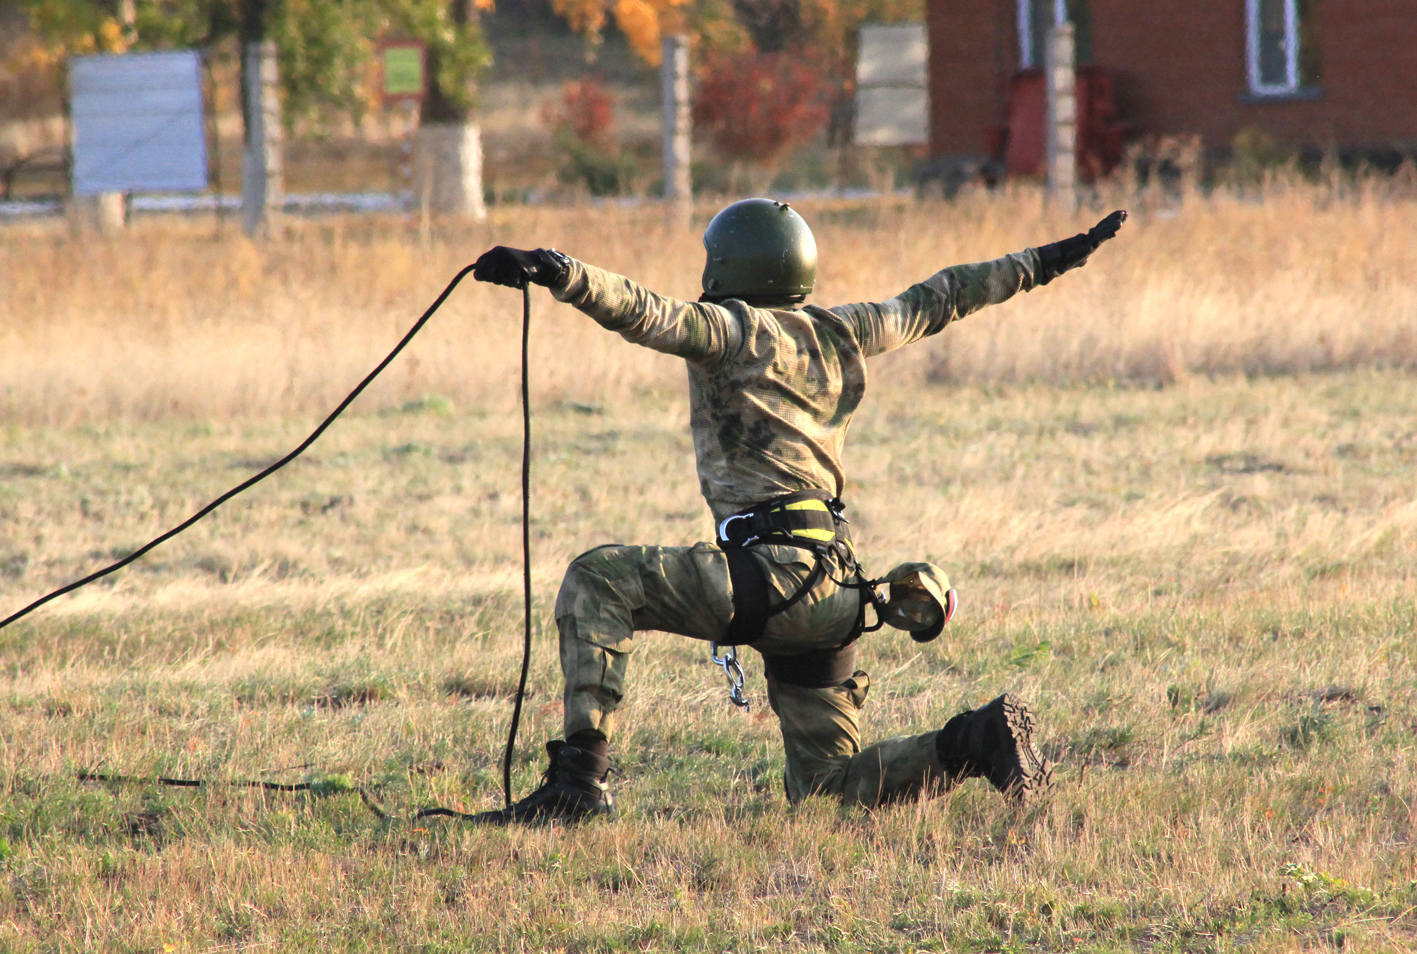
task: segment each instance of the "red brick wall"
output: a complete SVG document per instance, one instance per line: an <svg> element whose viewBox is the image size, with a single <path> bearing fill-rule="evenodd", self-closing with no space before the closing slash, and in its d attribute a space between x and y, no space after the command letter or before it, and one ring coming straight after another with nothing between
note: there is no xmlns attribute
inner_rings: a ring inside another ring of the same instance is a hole
<svg viewBox="0 0 1417 954"><path fill-rule="evenodd" d="M1119 116L1138 133L1200 133L1209 144L1221 130L1231 126L1228 116L1236 108L1236 97L1246 91L1244 32L1244 0L1146 0L1143 14L1134 0L1092 0L1094 61L1109 70L1114 78Z"/></svg>
<svg viewBox="0 0 1417 954"><path fill-rule="evenodd" d="M1005 119L1004 83L1017 65L1017 40L1014 20L1015 0L927 0L927 24L930 46L930 152L935 155L982 155L986 153L986 128Z"/></svg>
<svg viewBox="0 0 1417 954"><path fill-rule="evenodd" d="M1417 146L1417 4L1411 0L1325 0L1319 4L1323 69L1322 125L1342 144ZM1303 135L1302 125L1294 134Z"/></svg>
<svg viewBox="0 0 1417 954"><path fill-rule="evenodd" d="M1092 0L1094 60L1114 73L1120 116L1138 133L1201 134L1207 146L1227 146L1239 130L1252 125L1293 146L1417 146L1417 0L1320 0L1317 33L1323 56L1321 94L1316 100L1247 101L1244 0ZM932 153L984 153L983 128L999 120L999 36L1001 32L1005 76L1015 68L1018 47L1014 0L928 0L931 43Z"/></svg>

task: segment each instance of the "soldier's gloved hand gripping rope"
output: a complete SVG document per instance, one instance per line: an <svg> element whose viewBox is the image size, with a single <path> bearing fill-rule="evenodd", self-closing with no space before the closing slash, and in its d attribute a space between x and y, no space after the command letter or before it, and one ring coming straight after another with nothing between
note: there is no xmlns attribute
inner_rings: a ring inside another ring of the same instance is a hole
<svg viewBox="0 0 1417 954"><path fill-rule="evenodd" d="M527 251L497 245L482 255L473 266L475 280L516 288L525 288L529 282L547 287L559 283L564 277L569 266L564 256L554 250L539 249Z"/></svg>
<svg viewBox="0 0 1417 954"><path fill-rule="evenodd" d="M524 615L524 655L517 697L504 758L504 796L508 807L512 806L510 768L529 667L531 628L530 616L531 590L529 566L529 480L530 452L529 369L528 352L530 313L529 281L546 286L555 283L568 267L561 253L543 251L524 252L499 246L482 255L477 262L460 270L430 306L391 351L293 451L204 506L185 521L116 562L41 597L0 621L1 630L44 604L124 568L168 540L186 530L226 502L280 470L308 449L417 335L465 277L471 273L476 279L523 290L523 321L521 345L521 401L523 414L522 511ZM446 809L430 809L418 815L459 814ZM158 779L159 782L198 785L202 782ZM82 772L80 778L105 779L109 777Z"/></svg>

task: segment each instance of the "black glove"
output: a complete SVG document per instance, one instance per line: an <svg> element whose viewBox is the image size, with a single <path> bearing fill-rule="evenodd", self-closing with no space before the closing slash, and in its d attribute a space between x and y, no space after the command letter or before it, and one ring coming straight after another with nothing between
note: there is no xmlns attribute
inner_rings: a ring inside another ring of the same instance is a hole
<svg viewBox="0 0 1417 954"><path fill-rule="evenodd" d="M1104 242L1114 237L1127 217L1127 212L1119 210L1113 212L1086 233L1082 233L1067 239L1037 248L1042 266L1034 284L1045 285L1062 273L1085 264L1089 256Z"/></svg>
<svg viewBox="0 0 1417 954"><path fill-rule="evenodd" d="M528 282L545 286L556 285L564 279L569 266L564 256L553 250L538 249L529 251L500 246L496 246L479 257L474 266L473 276L476 280L516 288L523 288Z"/></svg>

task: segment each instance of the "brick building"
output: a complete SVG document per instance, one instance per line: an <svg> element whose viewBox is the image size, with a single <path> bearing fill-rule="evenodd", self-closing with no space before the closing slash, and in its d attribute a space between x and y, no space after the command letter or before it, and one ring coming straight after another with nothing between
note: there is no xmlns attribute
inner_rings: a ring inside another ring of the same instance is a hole
<svg viewBox="0 0 1417 954"><path fill-rule="evenodd" d="M1335 148L1381 158L1417 149L1417 0L926 0L930 54L930 153L936 157L1002 157L1009 136L1035 120L1026 100L1034 86L1040 93L1045 31L1066 18L1074 23L1080 72L1097 80L1103 113L1115 105L1114 116L1104 118L1118 135L1199 135L1208 152L1225 151L1241 130L1259 129L1283 146L1300 150Z"/></svg>

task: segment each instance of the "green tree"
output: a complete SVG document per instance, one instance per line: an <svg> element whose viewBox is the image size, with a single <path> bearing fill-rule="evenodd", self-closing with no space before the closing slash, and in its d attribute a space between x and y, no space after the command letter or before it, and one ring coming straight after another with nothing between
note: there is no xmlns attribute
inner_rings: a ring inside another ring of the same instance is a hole
<svg viewBox="0 0 1417 954"><path fill-rule="evenodd" d="M429 95L423 106L422 119L426 122L449 122L465 120L475 105L475 81L491 62L490 51L483 37L478 18L479 11L493 9L490 0L373 0L379 3L384 15L384 27L390 33L420 40L428 46Z"/></svg>
<svg viewBox="0 0 1417 954"><path fill-rule="evenodd" d="M376 38L386 35L423 40L429 48L435 99L443 110L469 111L474 104L475 81L491 60L470 0L285 0L19 0L37 34L56 55L211 47L228 40L273 39L278 50L286 122L335 114L358 117L374 98L372 65Z"/></svg>

